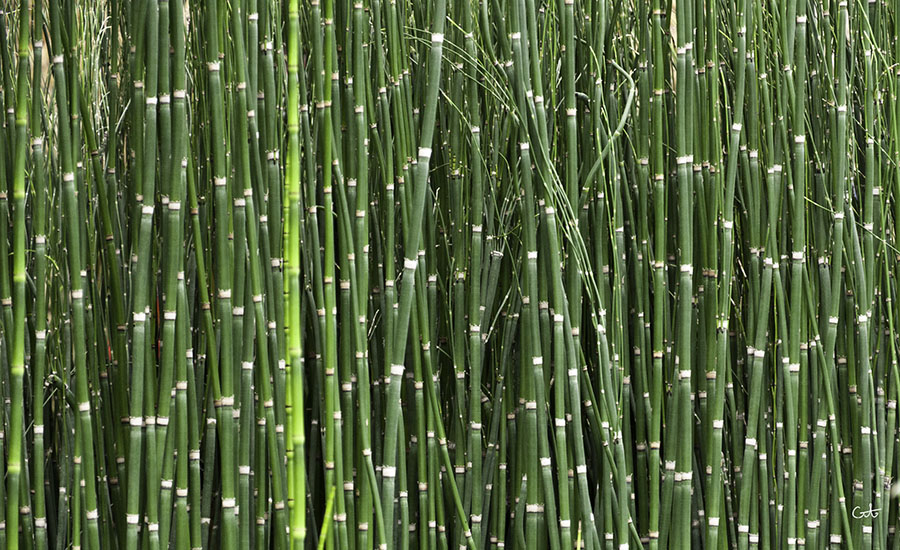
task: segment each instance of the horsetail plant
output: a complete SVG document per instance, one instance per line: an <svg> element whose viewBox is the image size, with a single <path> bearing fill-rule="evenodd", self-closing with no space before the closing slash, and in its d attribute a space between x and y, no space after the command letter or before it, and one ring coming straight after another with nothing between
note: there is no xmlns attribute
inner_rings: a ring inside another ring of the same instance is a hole
<svg viewBox="0 0 900 550"><path fill-rule="evenodd" d="M192 2L181 0L0 0L0 284L0 546L12 548L536 549L665 548L893 548L898 546L898 469L897 222L900 217L900 13L893 3L644 0L433 0L251 0Z"/></svg>

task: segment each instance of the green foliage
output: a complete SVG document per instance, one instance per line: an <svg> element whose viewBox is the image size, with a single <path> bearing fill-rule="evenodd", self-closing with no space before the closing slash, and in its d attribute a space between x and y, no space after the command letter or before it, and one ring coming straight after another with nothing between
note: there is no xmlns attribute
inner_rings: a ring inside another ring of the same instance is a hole
<svg viewBox="0 0 900 550"><path fill-rule="evenodd" d="M0 20L0 255L0 482L0 548L450 549L693 548L886 548L898 546L896 492L898 471L897 222L900 218L900 11L890 3L651 0L284 0L103 0L5 0Z"/></svg>

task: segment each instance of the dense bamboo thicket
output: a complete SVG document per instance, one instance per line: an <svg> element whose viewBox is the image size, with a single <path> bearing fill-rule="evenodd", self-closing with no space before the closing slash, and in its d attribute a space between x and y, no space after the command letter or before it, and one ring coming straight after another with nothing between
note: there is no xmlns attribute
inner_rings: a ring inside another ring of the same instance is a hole
<svg viewBox="0 0 900 550"><path fill-rule="evenodd" d="M790 0L0 0L0 549L180 549L681 549L900 548L898 305L900 194L900 4L894 1Z"/></svg>

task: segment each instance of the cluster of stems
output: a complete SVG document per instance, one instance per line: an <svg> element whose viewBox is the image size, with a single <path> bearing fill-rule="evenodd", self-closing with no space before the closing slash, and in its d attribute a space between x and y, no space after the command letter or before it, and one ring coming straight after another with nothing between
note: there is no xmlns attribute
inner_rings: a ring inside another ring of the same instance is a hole
<svg viewBox="0 0 900 550"><path fill-rule="evenodd" d="M900 468L898 301L900 188L900 6L895 2L707 0L0 0L0 548L54 549L497 550L900 548Z"/></svg>

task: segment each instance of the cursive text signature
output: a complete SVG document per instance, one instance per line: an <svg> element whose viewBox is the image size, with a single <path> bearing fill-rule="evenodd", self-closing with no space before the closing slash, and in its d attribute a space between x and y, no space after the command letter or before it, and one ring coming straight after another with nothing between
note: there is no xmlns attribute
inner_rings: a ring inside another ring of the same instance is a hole
<svg viewBox="0 0 900 550"><path fill-rule="evenodd" d="M873 518L877 518L881 509L870 509L866 511L862 511L859 506L855 506L851 512L852 517L856 519Z"/></svg>

